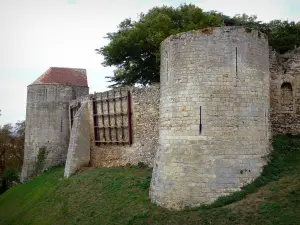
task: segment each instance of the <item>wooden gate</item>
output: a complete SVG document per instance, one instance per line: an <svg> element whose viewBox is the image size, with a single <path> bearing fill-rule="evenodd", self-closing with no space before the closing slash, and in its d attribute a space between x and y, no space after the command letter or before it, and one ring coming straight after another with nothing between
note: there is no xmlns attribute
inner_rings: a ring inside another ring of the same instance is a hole
<svg viewBox="0 0 300 225"><path fill-rule="evenodd" d="M131 98L131 94L129 90L125 92L120 89L106 92L94 97L93 102L93 109L94 131L95 145L108 144L120 144L124 145L127 144L132 145L132 125Z"/></svg>

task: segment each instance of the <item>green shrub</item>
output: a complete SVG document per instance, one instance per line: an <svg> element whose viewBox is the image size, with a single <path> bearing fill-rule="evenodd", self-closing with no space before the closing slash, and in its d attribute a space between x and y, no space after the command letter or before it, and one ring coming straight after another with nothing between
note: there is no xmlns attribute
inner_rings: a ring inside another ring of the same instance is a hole
<svg viewBox="0 0 300 225"><path fill-rule="evenodd" d="M15 168L8 168L6 169L5 169L1 177L1 181L0 194L4 192L8 189L14 185L14 184L19 182L19 177L18 170Z"/></svg>
<svg viewBox="0 0 300 225"><path fill-rule="evenodd" d="M42 170L43 172L44 166L46 155L46 149L45 147L41 147L39 150L35 167L36 171L36 174L40 173Z"/></svg>

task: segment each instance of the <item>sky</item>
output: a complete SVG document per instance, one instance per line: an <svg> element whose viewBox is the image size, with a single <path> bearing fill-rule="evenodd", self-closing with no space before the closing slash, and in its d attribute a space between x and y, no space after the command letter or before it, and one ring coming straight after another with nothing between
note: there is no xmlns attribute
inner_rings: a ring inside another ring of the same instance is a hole
<svg viewBox="0 0 300 225"><path fill-rule="evenodd" d="M265 22L276 19L300 21L300 0L196 0L192 1L174 0L25 0L0 0L0 107L1 111L0 124L13 123L25 119L26 109L26 99L27 87L50 67L71 67L87 69L88 81L91 93L105 91L109 84L104 77L113 75L113 67L102 67L103 56L95 53L95 49L105 45L109 42L104 38L106 33L116 31L119 23L128 17L136 20L139 13L146 12L154 6L168 5L176 7L183 3L193 3L205 11L216 10L230 16L245 13L249 15L257 15L258 19Z"/></svg>

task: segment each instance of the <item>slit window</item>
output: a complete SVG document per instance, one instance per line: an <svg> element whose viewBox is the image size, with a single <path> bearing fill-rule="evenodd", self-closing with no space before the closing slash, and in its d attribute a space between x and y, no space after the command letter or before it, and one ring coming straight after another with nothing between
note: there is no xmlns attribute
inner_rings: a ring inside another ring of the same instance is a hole
<svg viewBox="0 0 300 225"><path fill-rule="evenodd" d="M293 94L292 87L290 83L286 82L287 83L283 83L281 87L281 110L284 112L292 112L293 110Z"/></svg>

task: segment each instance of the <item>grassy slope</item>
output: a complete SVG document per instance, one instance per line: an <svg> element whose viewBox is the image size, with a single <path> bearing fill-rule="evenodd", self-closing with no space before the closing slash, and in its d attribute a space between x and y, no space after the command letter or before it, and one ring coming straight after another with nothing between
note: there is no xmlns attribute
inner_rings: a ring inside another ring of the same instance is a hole
<svg viewBox="0 0 300 225"><path fill-rule="evenodd" d="M44 174L25 184L17 185L0 196L0 224L39 224L159 224L263 224L274 224L279 225L300 224L300 138L282 137L276 137L274 144L274 160L265 169L261 177L241 191L227 197L219 198L214 204L184 211L170 211L151 204L148 197L148 189L151 176L151 168L126 167L104 168L86 172L81 172L68 179L63 179L63 168L56 168Z"/></svg>

